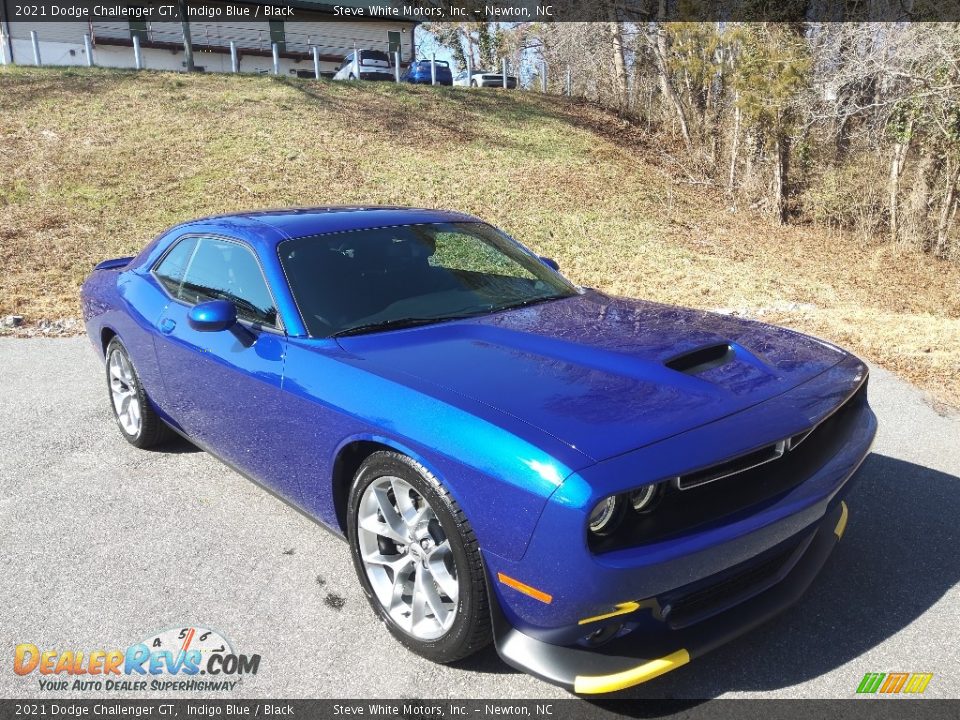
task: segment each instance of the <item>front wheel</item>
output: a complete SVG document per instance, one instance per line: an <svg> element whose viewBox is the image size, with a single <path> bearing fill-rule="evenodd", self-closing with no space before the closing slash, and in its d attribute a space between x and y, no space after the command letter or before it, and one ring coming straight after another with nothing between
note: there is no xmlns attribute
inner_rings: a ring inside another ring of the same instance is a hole
<svg viewBox="0 0 960 720"><path fill-rule="evenodd" d="M359 468L352 485L348 502L348 533L355 568L370 605L395 637L412 651L435 662L449 663L472 654L487 645L492 637L487 593L478 542L462 511L446 490L426 469L405 455L384 451L372 454Z"/></svg>

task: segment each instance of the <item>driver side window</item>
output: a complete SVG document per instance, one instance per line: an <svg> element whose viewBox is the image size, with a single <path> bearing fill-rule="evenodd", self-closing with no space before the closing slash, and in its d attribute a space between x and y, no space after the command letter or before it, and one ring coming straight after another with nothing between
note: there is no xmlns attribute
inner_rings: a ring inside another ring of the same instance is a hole
<svg viewBox="0 0 960 720"><path fill-rule="evenodd" d="M256 258L248 248L236 242L214 238L200 238L181 241L156 268L155 275L176 298L191 305L212 300L229 300L236 305L238 318L255 324L276 328L277 314L274 303Z"/></svg>

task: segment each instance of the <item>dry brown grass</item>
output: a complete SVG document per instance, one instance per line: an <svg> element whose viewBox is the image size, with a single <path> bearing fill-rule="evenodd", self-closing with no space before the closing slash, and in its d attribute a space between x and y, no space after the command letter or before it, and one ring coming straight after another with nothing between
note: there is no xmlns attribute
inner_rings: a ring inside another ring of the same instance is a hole
<svg viewBox="0 0 960 720"><path fill-rule="evenodd" d="M612 292L701 307L735 309L825 336L889 367L952 404L960 406L960 268L892 247L808 227L777 228L769 219L744 210L731 211L722 193L676 180L676 166L636 128L628 127L595 109L529 94L279 80L267 78L108 71L0 69L0 314L23 313L28 323L78 315L77 288L93 263L104 258L133 253L166 226L198 215L269 206L345 203L390 203L462 209L498 224L543 253L556 257L573 280Z"/></svg>

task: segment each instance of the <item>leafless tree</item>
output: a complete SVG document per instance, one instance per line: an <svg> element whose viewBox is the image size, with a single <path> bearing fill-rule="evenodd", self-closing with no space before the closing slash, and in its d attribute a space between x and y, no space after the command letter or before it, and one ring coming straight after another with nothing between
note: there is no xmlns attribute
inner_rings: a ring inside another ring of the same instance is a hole
<svg viewBox="0 0 960 720"><path fill-rule="evenodd" d="M514 27L498 38L498 52L519 59L533 49L550 68L550 91L563 92L568 67L575 96L606 106L665 140L674 135L687 151L672 161L690 179L723 185L731 197L769 208L782 223L805 213L874 230L882 227L896 242L910 242L943 258L957 254L953 237L960 189L960 23L669 23L657 21L658 0L648 3L655 13L647 19L626 18L617 0L598 0L604 22L531 24ZM460 30L461 47L473 53L475 35ZM859 172L857 168L882 166L884 172Z"/></svg>

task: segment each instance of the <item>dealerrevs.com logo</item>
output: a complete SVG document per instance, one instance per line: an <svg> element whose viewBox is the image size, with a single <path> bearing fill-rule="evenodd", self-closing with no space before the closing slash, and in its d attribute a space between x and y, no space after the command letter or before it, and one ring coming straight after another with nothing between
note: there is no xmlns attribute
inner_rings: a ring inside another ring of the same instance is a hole
<svg viewBox="0 0 960 720"><path fill-rule="evenodd" d="M242 681L238 676L257 674L261 658L259 654L237 654L229 641L216 631L200 627L171 628L123 649L62 650L41 648L31 643L18 644L15 649L13 668L16 675L37 677L40 691L106 691L125 692L155 690L172 691L231 691Z"/></svg>

